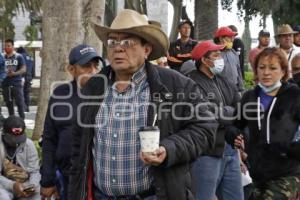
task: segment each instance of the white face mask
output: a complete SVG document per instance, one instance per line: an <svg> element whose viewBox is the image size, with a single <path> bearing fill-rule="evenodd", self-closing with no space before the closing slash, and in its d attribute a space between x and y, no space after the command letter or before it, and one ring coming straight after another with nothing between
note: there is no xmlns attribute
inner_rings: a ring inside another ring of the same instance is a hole
<svg viewBox="0 0 300 200"><path fill-rule="evenodd" d="M214 75L219 74L223 71L224 67L224 60L221 58L213 61L214 65L214 66L209 68L210 70Z"/></svg>
<svg viewBox="0 0 300 200"><path fill-rule="evenodd" d="M260 83L258 83L258 86L266 93L270 93L281 87L282 84L280 80L278 81L274 84L271 86L265 86Z"/></svg>

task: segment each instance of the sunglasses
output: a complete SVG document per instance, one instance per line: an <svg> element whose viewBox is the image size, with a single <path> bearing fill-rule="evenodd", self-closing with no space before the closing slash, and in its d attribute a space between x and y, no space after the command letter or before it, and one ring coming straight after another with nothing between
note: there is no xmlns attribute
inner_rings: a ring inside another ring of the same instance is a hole
<svg viewBox="0 0 300 200"><path fill-rule="evenodd" d="M114 39L109 39L108 38L107 43L108 48L114 48L118 45L122 46L121 47L126 49L129 48L133 47L136 43L134 40L130 39L125 39L118 41Z"/></svg>

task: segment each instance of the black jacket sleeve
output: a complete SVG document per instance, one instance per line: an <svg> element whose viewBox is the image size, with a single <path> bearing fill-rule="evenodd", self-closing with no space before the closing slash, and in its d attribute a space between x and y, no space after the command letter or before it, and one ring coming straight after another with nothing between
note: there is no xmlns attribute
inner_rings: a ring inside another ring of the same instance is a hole
<svg viewBox="0 0 300 200"><path fill-rule="evenodd" d="M188 81L184 88L186 89L185 95L186 99L184 101L194 106L183 105L182 111L182 117L193 116L188 120L183 120L179 123L183 123L181 127L185 127L172 134L161 141L161 145L165 147L167 151L167 158L162 167L169 167L175 165L189 162L193 161L199 157L202 153L207 151L213 149L215 141L218 124L216 120L214 115L209 110L207 104L208 102L204 101L200 96L200 92L198 88L194 82ZM197 98L190 98L190 94L195 94Z"/></svg>
<svg viewBox="0 0 300 200"><path fill-rule="evenodd" d="M41 181L40 183L42 187L50 187L55 186L56 169L55 162L55 155L57 147L58 141L58 134L55 126L53 120L50 115L50 108L53 102L53 101L52 97L50 99L44 125L44 129L42 139L43 140L42 147L42 164L40 172L41 172Z"/></svg>

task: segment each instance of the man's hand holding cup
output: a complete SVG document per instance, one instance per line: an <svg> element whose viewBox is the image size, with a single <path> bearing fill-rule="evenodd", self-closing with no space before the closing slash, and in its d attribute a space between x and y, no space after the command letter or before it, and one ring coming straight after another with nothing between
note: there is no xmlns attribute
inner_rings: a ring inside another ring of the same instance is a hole
<svg viewBox="0 0 300 200"><path fill-rule="evenodd" d="M141 143L141 156L140 156L142 160L145 164L157 166L161 164L165 159L167 155L166 150L163 146L159 146L160 136L160 131L158 127L156 126L145 126L147 127L142 127L139 132L140 139Z"/></svg>

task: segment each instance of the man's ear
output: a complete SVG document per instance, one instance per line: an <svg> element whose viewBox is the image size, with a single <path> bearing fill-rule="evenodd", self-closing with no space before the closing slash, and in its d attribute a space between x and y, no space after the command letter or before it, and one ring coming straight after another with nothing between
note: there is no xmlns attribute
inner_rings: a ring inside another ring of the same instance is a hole
<svg viewBox="0 0 300 200"><path fill-rule="evenodd" d="M66 70L73 76L74 75L75 67L76 66L68 64L66 67Z"/></svg>
<svg viewBox="0 0 300 200"><path fill-rule="evenodd" d="M205 64L206 66L207 64L207 63L204 56L203 58L202 56L201 61L201 63Z"/></svg>
<svg viewBox="0 0 300 200"><path fill-rule="evenodd" d="M146 43L145 46L145 52L146 56L145 59L148 59L148 57L151 53L153 49L152 45L148 43Z"/></svg>

